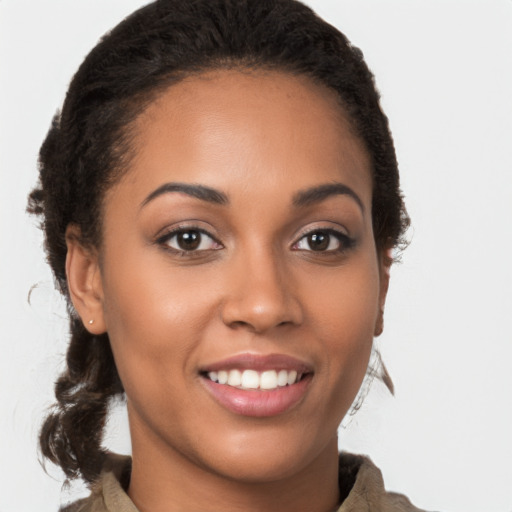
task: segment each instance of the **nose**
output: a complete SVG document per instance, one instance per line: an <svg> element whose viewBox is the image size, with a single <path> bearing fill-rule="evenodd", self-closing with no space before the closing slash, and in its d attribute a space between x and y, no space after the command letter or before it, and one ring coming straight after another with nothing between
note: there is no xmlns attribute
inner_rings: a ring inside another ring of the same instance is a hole
<svg viewBox="0 0 512 512"><path fill-rule="evenodd" d="M224 300L222 306L222 321L231 328L245 328L255 333L264 333L276 327L288 325L300 325L303 320L303 309L296 290L292 277L286 272L285 265L281 263L272 254L241 255L236 262L232 261Z"/></svg>

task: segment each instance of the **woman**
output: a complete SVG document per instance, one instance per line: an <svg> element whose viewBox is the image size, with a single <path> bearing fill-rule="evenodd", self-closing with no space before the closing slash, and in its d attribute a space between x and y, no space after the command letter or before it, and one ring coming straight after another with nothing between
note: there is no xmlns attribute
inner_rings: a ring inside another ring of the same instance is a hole
<svg viewBox="0 0 512 512"><path fill-rule="evenodd" d="M70 300L71 334L66 370L56 384L57 406L44 423L40 438L43 455L61 466L68 478L82 478L91 485L91 496L68 507L70 511L258 510L351 511L416 510L405 497L385 492L379 470L367 459L337 452L337 427L352 405L366 373L374 336L381 334L392 249L400 245L408 220L402 200L392 139L373 82L360 53L337 31L294 0L162 0L146 6L125 20L92 51L74 77L61 113L56 117L40 152L40 186L30 196L30 211L42 215L49 261L63 294ZM126 394L132 444L132 460L105 453L100 444L110 402Z"/></svg>

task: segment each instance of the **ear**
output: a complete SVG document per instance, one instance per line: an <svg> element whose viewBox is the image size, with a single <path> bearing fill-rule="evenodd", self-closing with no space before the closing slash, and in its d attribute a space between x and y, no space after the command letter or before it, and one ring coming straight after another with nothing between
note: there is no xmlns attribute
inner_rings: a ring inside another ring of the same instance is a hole
<svg viewBox="0 0 512 512"><path fill-rule="evenodd" d="M392 248L382 250L378 256L379 268L379 279L380 283L379 294L379 309L374 331L374 336L378 336L383 333L384 325L384 309L389 285L390 273L390 268L393 260L392 257Z"/></svg>
<svg viewBox="0 0 512 512"><path fill-rule="evenodd" d="M75 225L68 225L66 232L67 255L66 260L66 273L69 292L74 307L88 331L93 334L101 334L105 332L106 328L103 310L103 289L97 251L93 248L84 247L80 241L81 236L80 229Z"/></svg>

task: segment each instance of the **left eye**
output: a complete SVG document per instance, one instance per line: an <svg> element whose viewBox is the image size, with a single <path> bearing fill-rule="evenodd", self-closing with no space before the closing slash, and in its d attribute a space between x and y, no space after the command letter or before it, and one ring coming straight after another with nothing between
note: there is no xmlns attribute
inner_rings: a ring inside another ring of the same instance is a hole
<svg viewBox="0 0 512 512"><path fill-rule="evenodd" d="M340 250L344 245L342 240L347 237L339 233L335 233L331 231L323 230L318 230L309 233L301 238L294 246L294 249L300 250L320 252L335 251Z"/></svg>
<svg viewBox="0 0 512 512"><path fill-rule="evenodd" d="M184 251L189 252L216 249L220 248L220 244L213 239L209 234L197 229L182 229L167 236L162 242L168 247L177 251Z"/></svg>

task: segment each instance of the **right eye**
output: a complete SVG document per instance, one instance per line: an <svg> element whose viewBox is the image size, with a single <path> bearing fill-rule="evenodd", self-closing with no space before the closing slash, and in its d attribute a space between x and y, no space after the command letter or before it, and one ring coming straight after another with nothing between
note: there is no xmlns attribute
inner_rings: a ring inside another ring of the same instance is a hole
<svg viewBox="0 0 512 512"><path fill-rule="evenodd" d="M330 228L326 229L316 229L304 234L294 245L292 249L302 251L309 251L317 253L332 254L342 253L354 246L354 240L345 234Z"/></svg>
<svg viewBox="0 0 512 512"><path fill-rule="evenodd" d="M189 253L202 251L215 250L222 248L222 245L217 242L214 238L204 231L196 228L180 228L165 235L158 240L159 243L179 253Z"/></svg>

